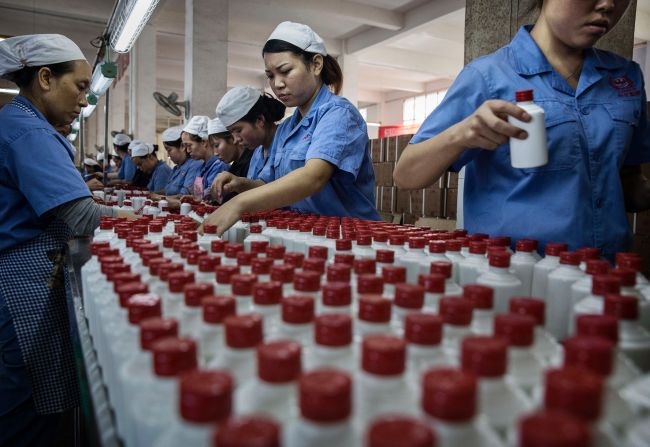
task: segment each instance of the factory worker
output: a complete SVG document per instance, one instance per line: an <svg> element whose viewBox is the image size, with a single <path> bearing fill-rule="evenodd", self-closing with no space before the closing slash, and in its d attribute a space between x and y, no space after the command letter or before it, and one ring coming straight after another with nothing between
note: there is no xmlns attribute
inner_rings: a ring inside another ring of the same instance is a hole
<svg viewBox="0 0 650 447"><path fill-rule="evenodd" d="M97 161L91 158L86 157L83 162L84 166L84 170L83 177L85 181L89 180L93 178L97 178L96 175L99 172L101 172L101 167Z"/></svg>
<svg viewBox="0 0 650 447"><path fill-rule="evenodd" d="M131 153L134 164L142 171L151 177L146 187L152 192L162 192L168 183L172 171L173 170L162 161L158 159L154 150L154 145L137 140L134 140L131 144Z"/></svg>
<svg viewBox="0 0 650 447"><path fill-rule="evenodd" d="M207 224L217 224L219 234L237 222L242 213L290 206L292 209L325 215L356 217L366 219L380 219L375 207L374 187L375 183L370 156L366 123L354 105L338 95L343 82L341 70L335 59L328 55L322 39L309 26L284 21L272 32L263 49L263 57L270 86L279 100L289 107L296 107L294 114L279 126L271 146L269 163L258 180L246 180L244 191L208 217ZM228 183L217 184L217 193Z"/></svg>
<svg viewBox="0 0 650 447"><path fill-rule="evenodd" d="M277 124L284 116L286 108L284 104L267 94L262 94L252 87L240 86L232 89L226 93L219 103L216 110L217 117L224 123L236 141L241 141L250 150L254 151L246 177L253 180L258 179L269 158L269 150L277 129ZM228 182L228 189L236 192L236 179L232 179ZM224 173L219 176L233 175Z"/></svg>
<svg viewBox="0 0 650 447"><path fill-rule="evenodd" d="M91 68L78 46L64 35L40 34L9 38L0 42L0 77L17 83L20 93L0 111L0 246L0 446L73 445L74 410L78 405L79 389L71 340L65 284L63 248L72 236L91 236L101 216L136 218L132 214L114 211L111 207L97 205L73 162L71 144L53 127L70 124L87 104L86 96L91 79Z"/></svg>
<svg viewBox="0 0 650 447"><path fill-rule="evenodd" d="M131 143L131 139L128 135L119 133L113 137L113 145L115 151L122 161L119 171L110 175L109 178L117 180L115 184L126 184L132 182L136 172L136 167L133 163L130 155L129 154L129 144Z"/></svg>
<svg viewBox="0 0 650 447"><path fill-rule="evenodd" d="M204 161L191 159L187 150L183 148L181 139L182 127L179 126L166 129L162 134L162 141L169 157L175 165L168 182L163 193L168 196L187 195L191 195L195 179L199 174Z"/></svg>
<svg viewBox="0 0 650 447"><path fill-rule="evenodd" d="M600 247L607 258L630 247L631 233L625 213L649 209L650 192L639 165L650 161L650 139L643 74L636 63L609 52L594 48L594 44L616 25L630 1L545 0L537 2L541 13L534 26L523 26L508 45L467 65L459 75L441 103L425 121L398 162L394 174L396 186L408 189L425 187L436 181L445 170L459 171L465 165L464 225L469 231L510 236L514 239L533 237L543 244L550 241L567 242L571 250L586 246ZM549 155L547 165L529 169L514 169L511 164L509 138L525 138L527 133L506 121L509 116L528 122L527 112L513 104L516 90L534 90L534 101L544 109Z"/></svg>
<svg viewBox="0 0 650 447"><path fill-rule="evenodd" d="M214 154L218 157L220 161L228 165L228 174L238 177L244 177L247 175L253 151L247 150L241 142L235 142L234 138L223 124L219 118L215 118L210 120L208 124L209 142ZM226 202L236 195L236 192L230 192L221 197L214 197L218 202L222 203ZM227 172L223 172L218 175L224 175Z"/></svg>
<svg viewBox="0 0 650 447"><path fill-rule="evenodd" d="M228 167L217 158L210 147L208 141L208 124L209 118L206 116L194 116L189 121L184 128L181 136L183 147L190 155L192 159L199 160L204 162L198 176L195 178L193 186L193 195L197 198L201 199L209 196L211 185L218 173L227 170Z"/></svg>

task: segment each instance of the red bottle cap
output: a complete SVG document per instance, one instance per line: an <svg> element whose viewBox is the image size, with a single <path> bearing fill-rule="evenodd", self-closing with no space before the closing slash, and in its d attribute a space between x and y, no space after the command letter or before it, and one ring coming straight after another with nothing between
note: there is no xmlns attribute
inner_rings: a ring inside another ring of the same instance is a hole
<svg viewBox="0 0 650 447"><path fill-rule="evenodd" d="M479 336L469 336L462 339L462 345L461 364L462 370L476 374L478 377L493 378L502 376L506 373L507 363L507 345L505 340L499 337Z"/></svg>
<svg viewBox="0 0 650 447"><path fill-rule="evenodd" d="M392 250L377 250L376 253L376 262L384 263L388 263L390 264L394 263L394 251Z"/></svg>
<svg viewBox="0 0 650 447"><path fill-rule="evenodd" d="M447 324L457 326L468 326L471 324L473 311L473 305L471 301L458 297L442 297L439 301L439 311L440 315L443 319L444 324Z"/></svg>
<svg viewBox="0 0 650 447"><path fill-rule="evenodd" d="M487 247L487 243L483 241L470 241L469 244L469 253L474 254L484 255L486 253Z"/></svg>
<svg viewBox="0 0 650 447"><path fill-rule="evenodd" d="M317 273L321 275L325 273L325 259L321 258L306 258L303 263L302 267L304 271L312 271Z"/></svg>
<svg viewBox="0 0 650 447"><path fill-rule="evenodd" d="M388 240L390 246L403 246L405 243L406 239L405 235L399 234L393 234L391 235L390 235Z"/></svg>
<svg viewBox="0 0 650 447"><path fill-rule="evenodd" d="M156 375L163 377L170 377L177 376L183 372L197 368L197 352L196 343L192 338L176 337L167 337L158 340L152 345L154 371Z"/></svg>
<svg viewBox="0 0 650 447"><path fill-rule="evenodd" d="M128 319L131 324L138 324L145 319L155 317L161 317L161 301L160 297L154 294L142 293L144 294L137 294L133 295L129 298L127 303L128 311Z"/></svg>
<svg viewBox="0 0 650 447"><path fill-rule="evenodd" d="M158 258L152 259L149 263L149 269L150 275L155 276L159 276L160 269L162 265L173 263L168 259L164 257L160 257Z"/></svg>
<svg viewBox="0 0 650 447"><path fill-rule="evenodd" d="M512 297L509 302L509 309L510 313L529 316L535 320L535 324L542 327L545 323L545 302L540 299L524 297Z"/></svg>
<svg viewBox="0 0 650 447"><path fill-rule="evenodd" d="M154 318L148 318L140 322L140 343L142 350L151 351L154 342L162 338L169 337L177 337L178 333L178 324L177 320L170 318L152 317Z"/></svg>
<svg viewBox="0 0 650 447"><path fill-rule="evenodd" d="M494 317L494 335L505 339L510 347L528 347L532 346L534 339L534 329L536 321L533 317L519 314L500 314Z"/></svg>
<svg viewBox="0 0 650 447"><path fill-rule="evenodd" d="M232 277L239 274L240 270L239 266L229 265L220 265L215 268L216 275L215 273L216 281L219 284L231 284Z"/></svg>
<svg viewBox="0 0 650 447"><path fill-rule="evenodd" d="M271 266L271 279L274 281L278 281L284 284L291 283L293 282L294 276L295 267L290 264L282 264L278 265Z"/></svg>
<svg viewBox="0 0 650 447"><path fill-rule="evenodd" d="M229 419L224 423L220 425L213 436L213 445L216 447L280 447L280 425L271 419L263 416L241 416Z"/></svg>
<svg viewBox="0 0 650 447"><path fill-rule="evenodd" d="M211 252L214 253L224 253L225 251L225 247L227 243L227 241L221 240L215 240L211 242Z"/></svg>
<svg viewBox="0 0 650 447"><path fill-rule="evenodd" d="M343 264L351 266L355 263L355 259L354 255L345 253L338 253L334 255L334 263L339 264Z"/></svg>
<svg viewBox="0 0 650 447"><path fill-rule="evenodd" d="M420 274L418 278L418 283L424 287L427 293L442 294L445 292L445 287L446 277L441 274L434 274L424 275Z"/></svg>
<svg viewBox="0 0 650 447"><path fill-rule="evenodd" d="M426 243L426 239L422 237L410 237L408 240L408 244L410 249L424 249Z"/></svg>
<svg viewBox="0 0 650 447"><path fill-rule="evenodd" d="M294 289L299 292L309 292L311 293L320 291L320 280L321 276L319 273L312 271L301 271L294 274Z"/></svg>
<svg viewBox="0 0 650 447"><path fill-rule="evenodd" d="M350 251L352 248L352 241L349 239L339 239L335 241L336 250L339 251Z"/></svg>
<svg viewBox="0 0 650 447"><path fill-rule="evenodd" d="M255 304L260 305L278 305L282 300L282 283L275 281L270 282L259 283L253 284L253 299Z"/></svg>
<svg viewBox="0 0 650 447"><path fill-rule="evenodd" d="M189 284L193 283L195 280L195 276L193 272L181 271L177 271L169 274L169 289L171 293L183 293L184 287Z"/></svg>
<svg viewBox="0 0 650 447"><path fill-rule="evenodd" d="M359 234L356 241L358 246L370 246L372 242L372 238L370 234Z"/></svg>
<svg viewBox="0 0 650 447"><path fill-rule="evenodd" d="M215 272L216 267L220 265L221 258L214 256L204 255L198 258L198 268L199 272L206 273L210 273Z"/></svg>
<svg viewBox="0 0 650 447"><path fill-rule="evenodd" d="M610 315L592 315L586 314L576 316L576 336L593 336L602 337L616 344L618 343L618 319Z"/></svg>
<svg viewBox="0 0 650 447"><path fill-rule="evenodd" d="M506 268L510 267L510 262L511 254L506 251L499 251L497 252L491 252L489 256L489 265L494 267L501 268Z"/></svg>
<svg viewBox="0 0 650 447"><path fill-rule="evenodd" d="M207 224L203 226L203 230L205 234L216 234L217 230L217 226L215 225L213 225Z"/></svg>
<svg viewBox="0 0 650 447"><path fill-rule="evenodd" d="M376 261L371 259L357 259L359 260L354 260L353 265L354 274L359 275L367 274L374 275L376 272Z"/></svg>
<svg viewBox="0 0 650 447"><path fill-rule="evenodd" d="M431 447L435 446L435 437L432 429L423 422L415 418L406 416L391 415L389 416L383 416L373 421L369 428L368 435L367 447Z"/></svg>
<svg viewBox="0 0 650 447"><path fill-rule="evenodd" d="M251 270L253 274L260 275L270 275L271 269L274 264L273 259L267 258L254 258L251 263Z"/></svg>
<svg viewBox="0 0 650 447"><path fill-rule="evenodd" d="M214 292L214 287L212 283L194 283L186 285L184 289L185 299L185 304L189 307L200 307L201 305L202 299L206 296L212 295Z"/></svg>
<svg viewBox="0 0 650 447"><path fill-rule="evenodd" d="M591 446L591 435L588 426L581 420L563 412L548 411L527 416L521 419L519 423L519 447L587 447Z"/></svg>
<svg viewBox="0 0 650 447"><path fill-rule="evenodd" d="M179 407L182 418L187 421L200 424L219 422L229 417L232 411L232 395L234 384L231 376L227 371L211 370L194 370L182 374L180 381Z"/></svg>
<svg viewBox="0 0 650 447"><path fill-rule="evenodd" d="M308 254L309 258L315 258L324 259L326 260L328 256L328 248L324 246L312 246L309 248L309 252Z"/></svg>
<svg viewBox="0 0 650 447"><path fill-rule="evenodd" d="M611 270L611 274L619 278L621 282L622 287L636 287L636 272L635 270L623 267L617 267Z"/></svg>
<svg viewBox="0 0 650 447"><path fill-rule="evenodd" d="M352 381L349 375L335 369L318 369L304 374L299 381L299 402L301 414L305 419L320 423L332 423L345 420L351 415L352 401Z"/></svg>
<svg viewBox="0 0 650 447"><path fill-rule="evenodd" d="M236 304L234 296L220 295L216 296L205 296L202 300L203 318L204 322L212 324L222 324L226 318L236 313Z"/></svg>
<svg viewBox="0 0 650 447"><path fill-rule="evenodd" d="M445 242L445 247L447 252L460 252L460 251L462 247L462 242L458 240L453 239Z"/></svg>
<svg viewBox="0 0 650 447"><path fill-rule="evenodd" d="M113 275L113 291L117 293L118 288L122 284L134 282L141 283L141 275L137 273L127 272L121 272Z"/></svg>
<svg viewBox="0 0 650 447"><path fill-rule="evenodd" d="M388 240L388 233L381 231L374 231L372 235L375 242L386 243Z"/></svg>
<svg viewBox="0 0 650 447"><path fill-rule="evenodd" d="M363 274L357 277L357 290L358 294L382 294L383 290L384 282L382 277L369 274Z"/></svg>
<svg viewBox="0 0 650 447"><path fill-rule="evenodd" d="M488 238L487 241L489 247L500 246L498 247L508 248L511 244L511 238L506 236L495 236L497 237Z"/></svg>
<svg viewBox="0 0 650 447"><path fill-rule="evenodd" d="M612 342L601 337L591 337L580 336L569 338L564 340L564 365L567 367L580 367L602 376L608 376L612 373L614 358L614 350L615 346Z"/></svg>
<svg viewBox="0 0 650 447"><path fill-rule="evenodd" d="M225 257L233 259L236 259L237 255L237 253L244 251L244 245L241 243L226 243L224 251Z"/></svg>
<svg viewBox="0 0 650 447"><path fill-rule="evenodd" d="M256 255L258 255L264 253L269 245L269 241L252 241L250 244L250 251Z"/></svg>
<svg viewBox="0 0 650 447"><path fill-rule="evenodd" d="M390 284L397 284L406 282L406 267L390 265L382 267L382 276L385 283Z"/></svg>
<svg viewBox="0 0 650 447"><path fill-rule="evenodd" d="M257 348L257 369L259 378L265 382L274 383L285 383L293 381L297 379L301 373L301 346L298 342L281 340L283 341L274 341L260 344Z"/></svg>
<svg viewBox="0 0 650 447"><path fill-rule="evenodd" d="M588 422L595 422L601 414L603 382L600 376L581 368L565 368L559 369L547 370L545 376L545 386L544 405L546 410L565 412Z"/></svg>
<svg viewBox="0 0 650 447"><path fill-rule="evenodd" d="M322 301L324 306L349 306L351 303L351 285L347 282L328 282L323 285L322 292Z"/></svg>
<svg viewBox="0 0 650 447"><path fill-rule="evenodd" d="M242 266L251 266L252 264L253 259L257 256L256 253L248 252L244 252L242 251L237 253L236 257L237 261L237 265Z"/></svg>
<svg viewBox="0 0 650 447"><path fill-rule="evenodd" d="M235 315L227 317L224 321L225 327L225 335L226 345L231 348L238 349L242 349L253 348L263 341L262 317L257 314L248 314L246 315Z"/></svg>
<svg viewBox="0 0 650 447"><path fill-rule="evenodd" d="M344 264L332 264L327 267L327 281L332 282L345 282L349 283L351 278L351 266Z"/></svg>
<svg viewBox="0 0 650 447"><path fill-rule="evenodd" d="M463 298L469 299L472 302L474 309L485 310L491 310L493 307L494 292L492 288L483 285L471 284L463 287Z"/></svg>
<svg viewBox="0 0 650 447"><path fill-rule="evenodd" d="M424 375L422 382L422 407L428 415L439 420L455 423L471 421L476 414L477 398L477 383L476 376L471 373L449 368L437 368L428 370Z"/></svg>
<svg viewBox="0 0 650 447"><path fill-rule="evenodd" d="M165 263L159 267L159 272L158 270L160 280L165 282L169 282L169 277L172 273L177 272L182 272L184 265L181 263Z"/></svg>
<svg viewBox="0 0 650 447"><path fill-rule="evenodd" d="M331 347L336 347L349 346L352 342L352 320L350 316L342 313L327 313L317 316L315 322L315 342L319 345Z"/></svg>
<svg viewBox="0 0 650 447"><path fill-rule="evenodd" d="M395 286L395 293L394 304L402 308L417 310L422 308L424 304L424 286L413 284L402 283Z"/></svg>
<svg viewBox="0 0 650 447"><path fill-rule="evenodd" d="M257 281L257 276L253 274L236 274L231 277L232 293L237 296L252 296L254 283L255 285Z"/></svg>
<svg viewBox="0 0 650 447"><path fill-rule="evenodd" d="M585 262L588 260L595 260L600 258L601 252L600 248L592 247L582 247L575 251L581 255L581 261Z"/></svg>
<svg viewBox="0 0 650 447"><path fill-rule="evenodd" d="M312 322L314 319L315 312L314 299L310 296L290 296L282 300L282 321L286 323L295 324L306 324Z"/></svg>
<svg viewBox="0 0 650 447"><path fill-rule="evenodd" d="M639 298L635 296L615 294L606 294L604 302L604 315L610 315L622 320L629 320L633 321L638 319L639 313Z"/></svg>
<svg viewBox="0 0 650 447"><path fill-rule="evenodd" d="M616 265L620 267L624 267L633 269L637 272L641 271L643 262L641 257L635 253L617 253L616 258Z"/></svg>
<svg viewBox="0 0 650 447"><path fill-rule="evenodd" d="M119 298L119 303L122 308L126 308L128 303L129 298L136 294L144 294L149 292L148 285L140 282L134 282L130 283L125 283L121 284L116 288L116 292Z"/></svg>
<svg viewBox="0 0 650 447"><path fill-rule="evenodd" d="M262 230L262 226L258 224L252 224L254 225L250 225L249 229L251 234L261 234Z"/></svg>
<svg viewBox="0 0 650 447"><path fill-rule="evenodd" d="M439 345L442 339L442 318L432 313L416 312L406 314L404 321L405 330L404 335L407 342L419 345L434 346Z"/></svg>
<svg viewBox="0 0 650 447"><path fill-rule="evenodd" d="M446 251L446 245L445 241L436 240L429 242L429 252L432 254L444 254Z"/></svg>
<svg viewBox="0 0 650 447"><path fill-rule="evenodd" d="M358 309L358 318L363 321L375 323L386 323L390 321L391 317L391 301L378 295L367 295L359 298Z"/></svg>
<svg viewBox="0 0 650 447"><path fill-rule="evenodd" d="M362 347L362 368L365 372L382 376L392 376L401 374L405 371L406 348L406 344L403 339L393 336L378 334L367 335L363 340Z"/></svg>
<svg viewBox="0 0 650 447"><path fill-rule="evenodd" d="M605 275L609 273L610 269L610 265L606 260L596 259L590 259L586 261L586 273L590 275Z"/></svg>
<svg viewBox="0 0 650 447"><path fill-rule="evenodd" d="M94 241L96 242L91 242L91 254L95 256L97 256L99 252L100 249L110 248L110 243L107 241ZM104 230L105 229L112 229L112 223L110 222L101 222L100 225L100 229ZM110 225L110 227L108 228L102 228L102 224L106 225Z"/></svg>
<svg viewBox="0 0 650 447"><path fill-rule="evenodd" d="M619 277L612 275L599 275L593 276L592 283L592 294L598 296L603 296L607 294L616 294L620 293L621 281Z"/></svg>
<svg viewBox="0 0 650 447"><path fill-rule="evenodd" d="M516 102L529 102L533 101L534 96L533 91L534 90L520 90L515 92L515 96Z"/></svg>
<svg viewBox="0 0 650 447"><path fill-rule="evenodd" d="M532 253L535 249L535 243L533 240L525 239L521 239L516 242L516 246L515 247L517 252L523 252Z"/></svg>
<svg viewBox="0 0 650 447"><path fill-rule="evenodd" d="M545 245L544 252L546 256L556 256L556 257L560 255L560 253L568 250L568 244L562 243L550 242Z"/></svg>
<svg viewBox="0 0 650 447"><path fill-rule="evenodd" d="M577 252L572 252L566 251L561 253L560 254L560 259L559 263L565 265L569 265L578 266L582 260L582 256Z"/></svg>
<svg viewBox="0 0 650 447"><path fill-rule="evenodd" d="M431 262L430 269L430 274L442 274L447 279L451 278L452 274L452 266L451 262L439 261Z"/></svg>
<svg viewBox="0 0 650 447"><path fill-rule="evenodd" d="M295 252L287 252L284 256L284 263L292 265L296 268L301 268L302 266L303 261L305 257L303 253Z"/></svg>

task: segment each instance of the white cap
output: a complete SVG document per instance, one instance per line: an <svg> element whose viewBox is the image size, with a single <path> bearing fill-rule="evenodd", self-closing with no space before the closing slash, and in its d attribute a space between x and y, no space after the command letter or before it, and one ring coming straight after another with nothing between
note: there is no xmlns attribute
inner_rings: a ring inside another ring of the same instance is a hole
<svg viewBox="0 0 650 447"><path fill-rule="evenodd" d="M207 140L208 136L208 125L209 117L205 116L193 116L188 122L183 129L184 132L198 136L203 140Z"/></svg>
<svg viewBox="0 0 650 447"><path fill-rule="evenodd" d="M113 145L118 146L122 146L131 143L131 139L128 135L120 133L117 133L113 138Z"/></svg>
<svg viewBox="0 0 650 447"><path fill-rule="evenodd" d="M175 126L167 129L162 133L162 141L165 142L171 142L179 140L181 138L181 134L183 129L179 126Z"/></svg>
<svg viewBox="0 0 650 447"><path fill-rule="evenodd" d="M210 135L228 132L227 128L226 127L219 118L213 118L215 119L211 119L208 123L208 135Z"/></svg>
<svg viewBox="0 0 650 447"><path fill-rule="evenodd" d="M99 166L98 162L91 158L85 158L84 160L84 164L86 165L93 166Z"/></svg>
<svg viewBox="0 0 650 447"><path fill-rule="evenodd" d="M105 157L103 152L99 152L97 155L97 161L104 161Z"/></svg>
<svg viewBox="0 0 650 447"><path fill-rule="evenodd" d="M224 126L228 127L243 118L252 108L261 97L260 92L255 88L247 86L238 86L227 92L219 102L216 108L216 114L218 119L222 122Z"/></svg>
<svg viewBox="0 0 650 447"><path fill-rule="evenodd" d="M131 150L131 157L141 157L153 153L153 146L140 140L133 140L129 145L129 150Z"/></svg>
<svg viewBox="0 0 650 447"><path fill-rule="evenodd" d="M32 34L8 38L0 42L0 77L11 79L10 74L20 70L25 67L34 67L78 60L87 60L78 46L68 37L58 34Z"/></svg>
<svg viewBox="0 0 650 447"><path fill-rule="evenodd" d="M281 40L292 44L307 52L320 54L326 57L327 53L323 39L307 25L286 21L279 24L271 34L267 40Z"/></svg>

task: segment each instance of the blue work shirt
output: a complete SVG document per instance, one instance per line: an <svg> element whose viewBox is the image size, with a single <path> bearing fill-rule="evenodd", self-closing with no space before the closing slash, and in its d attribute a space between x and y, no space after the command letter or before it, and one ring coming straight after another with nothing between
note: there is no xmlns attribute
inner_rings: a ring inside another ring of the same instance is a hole
<svg viewBox="0 0 650 447"><path fill-rule="evenodd" d="M168 182L165 188L165 195L188 195L192 194L192 188L195 178L199 175L204 162L200 160L194 160L188 157L182 164L177 165L173 168Z"/></svg>
<svg viewBox="0 0 650 447"><path fill-rule="evenodd" d="M200 174L202 178L203 196L205 197L209 192L212 184L218 173L229 170L229 166L221 161L214 155L206 162L205 162L201 169Z"/></svg>
<svg viewBox="0 0 650 447"><path fill-rule="evenodd" d="M74 154L68 141L55 130L29 100L21 96L16 96L12 102L0 109L0 251L10 248L39 236L51 222L45 214L49 211L70 201L91 195L81 175L73 164Z"/></svg>
<svg viewBox="0 0 650 447"><path fill-rule="evenodd" d="M165 188L169 181L172 171L172 170L168 165L161 161L158 161L153 171L149 182L147 188L152 192L162 192Z"/></svg>
<svg viewBox="0 0 650 447"><path fill-rule="evenodd" d="M292 209L325 215L378 220L379 216L375 208L375 180L371 162L366 124L359 112L347 99L332 94L327 86L323 86L304 119L297 108L291 117L280 124L270 149L269 161L259 177L263 181L268 183L304 166L307 160L314 159L326 160L337 168L328 182L321 191L291 205Z"/></svg>
<svg viewBox="0 0 650 447"><path fill-rule="evenodd" d="M130 182L132 181L135 175L137 168L133 162L131 157L128 153L123 159L118 175L118 178Z"/></svg>
<svg viewBox="0 0 650 447"><path fill-rule="evenodd" d="M512 168L507 142L495 150L467 149L450 169L457 171L466 165L464 201L464 225L469 231L511 236L515 239L530 237L540 240L541 246L550 241L567 242L573 251L582 246L599 246L607 257L630 247L631 233L626 217L619 171L623 165L636 165L650 161L650 129L647 118L643 76L637 64L611 53L595 49L586 49L584 64L576 91L554 70L529 33L531 26L521 28L510 44L489 55L477 59L463 69L441 103L425 121L410 143L416 143L429 139L469 116L488 99L514 100L516 90L534 89L534 102L544 109L548 142L549 160L547 165L531 169Z"/></svg>
<svg viewBox="0 0 650 447"><path fill-rule="evenodd" d="M264 149L261 145L255 149L252 157L249 164L249 170L248 168L247 178L254 180L259 179L261 174L267 163L270 157L269 158L268 153L266 157L264 155Z"/></svg>

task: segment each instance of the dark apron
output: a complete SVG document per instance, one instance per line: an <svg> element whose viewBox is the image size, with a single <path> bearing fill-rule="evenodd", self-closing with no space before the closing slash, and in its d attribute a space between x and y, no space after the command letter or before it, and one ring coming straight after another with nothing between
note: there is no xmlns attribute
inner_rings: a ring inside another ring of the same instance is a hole
<svg viewBox="0 0 650 447"><path fill-rule="evenodd" d="M25 369L31 385L31 393L36 410L41 414L56 413L72 409L78 405L78 387L71 339L66 296L67 279L65 275L63 247L72 236L72 232L66 224L56 219L36 238L0 253L0 306L6 305L13 323L24 365L15 367L12 378L12 369L3 371L7 377L0 377L4 383L0 384L0 390L7 386L7 399L20 399L16 392L25 381ZM4 402L5 411L10 410L11 402ZM15 386L12 394L12 381Z"/></svg>

